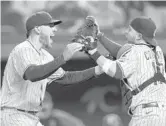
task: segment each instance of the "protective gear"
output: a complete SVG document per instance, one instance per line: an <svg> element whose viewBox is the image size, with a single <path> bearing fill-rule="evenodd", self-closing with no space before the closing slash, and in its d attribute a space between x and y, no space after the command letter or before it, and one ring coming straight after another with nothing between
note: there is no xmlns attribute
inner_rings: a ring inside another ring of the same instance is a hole
<svg viewBox="0 0 166 126"><path fill-rule="evenodd" d="M88 36L85 38L85 41L84 45L85 45L83 49L86 53L87 52L90 50L96 49L97 47L97 41L94 40L92 36Z"/></svg>
<svg viewBox="0 0 166 126"><path fill-rule="evenodd" d="M122 46L119 50L117 54L116 59L119 59L120 57L131 49L133 45L128 43L126 43L126 44Z"/></svg>
<svg viewBox="0 0 166 126"><path fill-rule="evenodd" d="M77 31L76 35L75 35L73 40L71 41L73 42L77 42L85 45L85 47L80 51L83 51L88 52L86 51L91 50L97 47L97 40L98 42L97 36L99 29L98 31L98 26L96 21L94 17L92 16L87 16L84 23Z"/></svg>
<svg viewBox="0 0 166 126"><path fill-rule="evenodd" d="M127 83L127 79L123 79L123 81L122 79L120 85L121 91L122 101L122 105L123 111L128 112L129 115L129 111L128 110L131 104L132 94L130 90L130 88L129 90L125 83ZM131 49L133 45L128 43L126 43L126 44L122 46L119 50L117 54L116 59L118 59L130 50L131 50Z"/></svg>
<svg viewBox="0 0 166 126"><path fill-rule="evenodd" d="M77 32L77 35L80 35L78 36L83 35L84 37L88 36L91 36L95 39L97 37L98 31L98 26L94 17L92 16L87 16L83 25L83 26L80 27Z"/></svg>

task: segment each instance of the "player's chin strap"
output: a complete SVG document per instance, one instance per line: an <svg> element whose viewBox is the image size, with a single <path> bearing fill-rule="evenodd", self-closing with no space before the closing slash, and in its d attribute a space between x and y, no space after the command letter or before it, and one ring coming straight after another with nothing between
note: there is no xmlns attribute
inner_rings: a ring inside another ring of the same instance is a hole
<svg viewBox="0 0 166 126"><path fill-rule="evenodd" d="M153 83L156 84L158 83L156 82L162 82L166 83L165 77L163 75L160 70L160 64L157 57L156 48L155 46L147 44L143 44L141 43L139 44L135 44L138 45L145 45L149 47L153 50L155 54L156 66L157 70L152 78L151 78L147 80L137 88L136 89L132 91L132 95L136 95L148 86Z"/></svg>

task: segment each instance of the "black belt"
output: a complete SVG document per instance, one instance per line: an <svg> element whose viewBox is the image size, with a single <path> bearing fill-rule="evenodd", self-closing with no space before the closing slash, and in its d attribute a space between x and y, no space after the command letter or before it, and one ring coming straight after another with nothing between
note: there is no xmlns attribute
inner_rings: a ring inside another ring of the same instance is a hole
<svg viewBox="0 0 166 126"><path fill-rule="evenodd" d="M19 111L28 113L34 115L35 115L39 112L37 111L30 111L19 109L12 107L1 107L1 110L8 109L14 109Z"/></svg>
<svg viewBox="0 0 166 126"><path fill-rule="evenodd" d="M159 107L159 106L157 102L151 102L153 103L148 103L142 104L142 108L155 107Z"/></svg>
<svg viewBox="0 0 166 126"><path fill-rule="evenodd" d="M133 115L133 111L138 107L146 108L153 107L159 107L158 103L156 102L152 102L150 103L145 103L140 105L136 107L133 108L135 109L131 109L130 107L129 112L130 113L128 114Z"/></svg>

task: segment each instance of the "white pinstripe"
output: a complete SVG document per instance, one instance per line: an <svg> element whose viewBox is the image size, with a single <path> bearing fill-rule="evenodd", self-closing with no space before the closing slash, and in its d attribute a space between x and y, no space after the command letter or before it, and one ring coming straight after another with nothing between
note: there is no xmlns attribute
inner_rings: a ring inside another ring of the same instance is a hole
<svg viewBox="0 0 166 126"><path fill-rule="evenodd" d="M35 65L39 65L47 63L53 60L54 59L45 49L37 50L27 41L25 41L15 47L10 54L9 57L8 61L6 65L4 75L2 88L2 92L1 107L5 106L8 107L12 107L25 110L32 111L38 111L42 110L40 104L44 97L45 92L47 83L53 78L54 80L63 76L65 72L62 68L60 68L53 74L51 79L45 79L40 81L34 82L27 80L26 81L23 79L23 75L25 71L29 66L33 64ZM12 110L8 110L7 114L3 109L2 114L2 115L4 126L8 126L10 122L13 125L22 125L21 123L26 126L27 125L29 126L27 122L28 118L31 120L28 116L18 112L18 114ZM30 120L29 123L31 123ZM4 119L7 118L6 120Z"/></svg>
<svg viewBox="0 0 166 126"><path fill-rule="evenodd" d="M123 98L123 103L130 103L125 105L127 109L129 107L133 108L136 107L130 123L129 126L166 126L166 90L166 84L160 84L156 85L152 84L146 88L138 94L134 96L130 96L132 97L132 102L128 101L128 96L124 96L128 90L127 91L126 87L132 90L136 88L144 82L150 78L153 77L155 71L152 65L152 62L155 62L154 52L148 47L144 45L133 45L133 46L130 51L126 52L128 53L123 53L123 54L117 61L117 62L120 66L123 72L123 77L128 79L128 85L124 87L125 86L121 86ZM144 103L154 102L157 101L158 103L162 102L162 103L165 107L161 108L156 108L152 107L150 108L152 112L148 112L149 108L143 109L141 106L139 109L136 106L140 105ZM160 47L157 47L157 51L160 53L159 60L159 62L163 65L159 68L162 70L160 71L165 71L165 62L164 57L162 51ZM164 73L162 72L164 76L166 76L165 72ZM128 95L130 94L130 90L127 94Z"/></svg>
<svg viewBox="0 0 166 126"><path fill-rule="evenodd" d="M27 113L20 112L16 110L12 109L5 109L7 110L3 110L2 115L1 125L4 126L37 126L37 123L39 126L39 124L42 126L42 123L41 125L39 121L38 117L32 115Z"/></svg>
<svg viewBox="0 0 166 126"><path fill-rule="evenodd" d="M133 116L129 124L129 126L166 126L166 116L165 112L166 110L155 108L145 108L147 109L138 110L140 111L136 113L138 113L141 115Z"/></svg>

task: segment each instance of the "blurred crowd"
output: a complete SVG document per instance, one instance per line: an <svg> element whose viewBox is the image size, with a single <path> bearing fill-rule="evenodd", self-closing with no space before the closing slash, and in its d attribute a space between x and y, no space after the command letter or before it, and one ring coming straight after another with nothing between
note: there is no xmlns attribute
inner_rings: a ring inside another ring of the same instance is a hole
<svg viewBox="0 0 166 126"><path fill-rule="evenodd" d="M110 90L113 94L116 93L117 93L117 87L115 87L111 88L110 86L107 86L103 87L99 87L91 89L86 92L85 93L81 99L82 102L87 102L88 106L87 111L90 114L95 114L96 107L99 106L99 107L102 111L106 113L101 119L102 120L97 120L101 122L101 126L124 126L124 123L119 115L114 113L115 109L119 109L117 105L113 106L106 105L104 98L105 93L106 93ZM45 95L44 100L42 104L42 111L38 113L38 117L39 117L41 121L44 126L88 126L88 124L84 124L86 123L80 118L72 114L71 113L55 107L53 102L52 97L49 92L46 92ZM98 96L94 97L98 93L99 93ZM93 105L90 105L88 104L92 104L93 101ZM100 105L104 103L105 105Z"/></svg>
<svg viewBox="0 0 166 126"><path fill-rule="evenodd" d="M152 18L156 23L160 32L163 32L166 28L166 2L162 1L159 1L155 3L155 1L119 1L85 1L87 0L80 1L82 0L74 1L50 1L44 0L42 1L2 1L1 4L1 8L2 32L16 32L23 33L24 31L24 21L25 23L27 17L36 11L43 10L48 11L53 17L61 19L64 23L60 26L60 31L66 30L65 31L67 34L74 33L82 23L84 19L87 15L91 15L95 16L101 28L106 30L113 31L117 29L115 28L123 27L128 24L128 23L131 19L132 18L139 15L145 15Z"/></svg>
<svg viewBox="0 0 166 126"><path fill-rule="evenodd" d="M55 41L59 44L57 50L53 55L59 53L62 49L64 44L69 41L74 34L84 21L86 16L93 15L97 20L101 30L108 36L120 41L124 41L123 33L126 26L133 17L142 15L148 16L154 20L158 28L156 35L157 36L159 35L160 39L165 39L166 23L166 2L164 1L105 1L89 1L85 0L71 1L50 1L46 0L38 1L31 1L23 0L21 1L1 1L1 42L3 45L2 57L6 59L8 55L14 44L18 43L25 39L26 35L25 24L26 18L32 14L32 13L37 11L42 10L49 12L55 19L59 19L63 21L62 25L58 25L58 31L53 39ZM162 47L166 47L163 44Z"/></svg>

